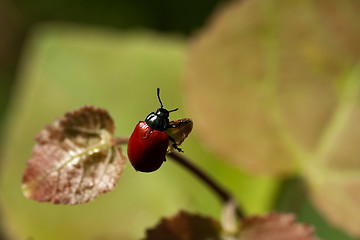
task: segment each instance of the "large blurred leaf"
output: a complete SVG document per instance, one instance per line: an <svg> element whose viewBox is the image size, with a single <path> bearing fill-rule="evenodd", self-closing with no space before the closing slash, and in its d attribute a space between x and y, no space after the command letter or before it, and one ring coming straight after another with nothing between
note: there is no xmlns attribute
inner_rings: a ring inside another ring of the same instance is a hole
<svg viewBox="0 0 360 240"><path fill-rule="evenodd" d="M25 48L25 52L19 73L18 86L14 93L2 140L2 157L0 191L1 210L5 230L14 240L32 238L37 240L78 239L140 239L145 228L152 225L162 216L168 216L181 209L194 210L214 216L218 215L221 205L208 189L171 161L167 161L160 170L153 174L138 174L130 167L126 167L116 188L111 192L89 203L73 206L55 205L35 202L25 198L21 192L20 183L21 175L26 166L26 160L30 158L35 136L43 127L64 113L83 105L90 104L105 108L111 113L116 125L115 136L129 136L137 123L159 107L155 89L160 86L162 100L165 106L171 109L179 107L179 111L172 113L172 120L190 116L183 112L180 82L185 60L186 43L182 38L171 36L161 36L147 32L118 32L113 30L95 29L69 25L61 25L52 23L38 28L32 32L30 40ZM236 169L222 162L203 148L195 138L190 135L182 145L184 152L213 175L224 185L229 187L242 202L248 212L264 212L270 207L277 181L270 178L257 178Z"/></svg>
<svg viewBox="0 0 360 240"><path fill-rule="evenodd" d="M315 202L322 211L333 223L347 230L354 235L360 236L360 211L359 207L360 199L355 190L359 188L360 176L360 131L357 125L360 109L359 101L360 79L359 69L360 53L360 2L355 0L324 1L249 0L234 2L217 13L209 24L193 41L185 82L188 106L194 122L198 124L198 133L205 144L235 165L251 172L273 175L291 174L295 171L303 173L311 188Z"/></svg>

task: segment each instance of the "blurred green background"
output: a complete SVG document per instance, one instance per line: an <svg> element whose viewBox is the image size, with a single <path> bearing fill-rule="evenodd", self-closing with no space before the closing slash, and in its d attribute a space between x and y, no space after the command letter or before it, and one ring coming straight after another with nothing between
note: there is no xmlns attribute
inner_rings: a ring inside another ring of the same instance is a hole
<svg viewBox="0 0 360 240"><path fill-rule="evenodd" d="M185 113L182 105L181 86L180 82L185 61L188 37L204 24L210 14L221 1L179 1L175 2L161 1L109 1L105 2L73 1L0 1L0 31L1 113L2 146L1 197L1 225L5 239L137 239L143 236L145 229L154 225L161 217L170 216L182 208L218 217L221 209L217 200L204 186L169 161L164 171L149 175L135 173L129 165L114 191L99 198L92 203L76 206L56 206L36 203L23 197L20 188L20 179L26 160L30 157L35 135L45 124L52 122L58 117L84 104L93 104L108 109L115 119L118 136L130 135L135 124L157 108L156 87L161 87L163 102L170 107L180 107L181 111L174 114L174 118L183 117ZM222 163L193 140L193 146L184 146L189 154L193 152L193 157L211 171L221 168L213 174L224 183L238 179L238 171ZM245 181L232 186L236 190L241 185L263 183L265 188L258 191L247 191L249 210L263 212L270 204L253 199L270 198L274 183L249 177Z"/></svg>
<svg viewBox="0 0 360 240"><path fill-rule="evenodd" d="M165 33L175 33L184 36L188 36L203 25L214 8L227 0L202 0L194 2L190 1L180 1L170 2L163 0L148 1L112 0L102 2L81 0L73 1L68 0L60 1L46 1L37 0L33 1L19 0L1 0L0 5L0 91L0 121L2 122L4 112L8 102L12 87L16 80L15 76L21 53L25 43L32 31L39 23L51 21L61 21L115 29L127 29L138 28L152 29L155 31Z"/></svg>
<svg viewBox="0 0 360 240"><path fill-rule="evenodd" d="M75 1L17 1L1 0L0 5L0 89L1 177L0 181L1 224L3 239L97 239L138 239L144 236L144 230L155 225L161 217L170 216L182 209L219 218L222 206L208 189L170 160L157 173L147 174L136 173L128 164L115 189L111 192L100 196L92 202L75 206L64 206L33 202L23 197L20 186L21 175L31 154L35 134L45 125L54 121L65 113L85 104L91 104L108 109L116 122L116 136L129 136L136 123L158 107L155 87L161 87L161 96L165 107L181 109L172 115L173 119L190 117L185 102L183 77L186 70L188 49L194 36L209 20L218 7L228 2L219 0L181 1L106 1L100 2L79 0ZM233 193L241 203L248 214L261 214L272 210L293 211L299 215L300 220L316 226L319 236L324 239L343 240L355 239L329 224L314 208L308 199L302 181L297 178L278 178L252 175L225 162L211 149L204 147L197 136L197 127L195 122L194 131L184 143L185 153Z"/></svg>

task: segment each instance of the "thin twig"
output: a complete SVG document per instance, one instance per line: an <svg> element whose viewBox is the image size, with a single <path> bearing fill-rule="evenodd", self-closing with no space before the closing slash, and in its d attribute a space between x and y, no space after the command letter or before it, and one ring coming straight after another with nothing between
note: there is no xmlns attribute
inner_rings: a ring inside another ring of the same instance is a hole
<svg viewBox="0 0 360 240"><path fill-rule="evenodd" d="M192 173L197 177L211 189L224 203L225 204L231 201L234 201L234 197L227 191L221 186L212 178L199 168L192 163L193 162L184 156L184 155L174 151L170 151L167 155L168 156L174 160L179 164L184 167ZM243 212L238 205L237 205L235 210L236 214L239 219L243 219L244 218L244 214Z"/></svg>
<svg viewBox="0 0 360 240"><path fill-rule="evenodd" d="M127 144L130 138L131 137L117 137L119 138L115 138L114 141L116 145L121 144Z"/></svg>

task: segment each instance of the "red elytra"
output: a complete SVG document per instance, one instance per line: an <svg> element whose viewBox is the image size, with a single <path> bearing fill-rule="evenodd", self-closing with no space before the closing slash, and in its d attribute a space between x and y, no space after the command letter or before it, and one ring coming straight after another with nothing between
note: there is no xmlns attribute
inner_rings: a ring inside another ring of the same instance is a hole
<svg viewBox="0 0 360 240"><path fill-rule="evenodd" d="M129 140L127 149L127 153L130 161L135 170L143 172L151 172L157 170L162 164L165 159L165 157L169 142L169 137L165 132L157 130L151 130L151 127L145 122L141 120L136 126Z"/></svg>
<svg viewBox="0 0 360 240"><path fill-rule="evenodd" d="M192 121L186 118L175 121L169 122L169 113L179 110L178 109L168 110L163 107L159 93L160 89L158 87L157 92L157 96L161 106L157 111L149 114L144 121L139 122L136 126L129 140L127 152L129 159L132 165L137 171L146 172L151 172L157 170L165 160L165 156L169 145L169 152L175 149L182 153L182 149L178 147L188 135L192 129Z"/></svg>

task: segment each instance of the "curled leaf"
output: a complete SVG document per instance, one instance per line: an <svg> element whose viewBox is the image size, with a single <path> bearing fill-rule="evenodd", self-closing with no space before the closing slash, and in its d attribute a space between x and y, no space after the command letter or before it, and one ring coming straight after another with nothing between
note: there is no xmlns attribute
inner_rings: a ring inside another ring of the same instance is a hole
<svg viewBox="0 0 360 240"><path fill-rule="evenodd" d="M173 150L173 143L177 144L176 145L176 146L180 146L185 139L189 135L192 130L193 126L193 123L191 119L187 118L182 118L184 119L180 119L173 121L172 120L169 124L170 127L166 130L166 134L174 140L174 142L170 141L169 142L169 150Z"/></svg>
<svg viewBox="0 0 360 240"><path fill-rule="evenodd" d="M318 239L314 236L314 228L305 224L297 223L295 222L296 218L293 214L286 214L272 213L268 215L259 217L258 216L246 218L242 223L242 228L240 233L239 240L314 240Z"/></svg>
<svg viewBox="0 0 360 240"><path fill-rule="evenodd" d="M93 199L98 195L112 190L122 172L125 162L125 157L120 147L114 144L113 137L115 127L112 119L106 110L91 106L84 106L72 112L65 114L64 118L58 120L52 124L45 126L41 132L35 137L37 143L33 149L34 156L28 160L26 169L23 174L22 183L23 192L26 197L41 202L47 202L69 204L76 204L89 201Z"/></svg>
<svg viewBox="0 0 360 240"><path fill-rule="evenodd" d="M145 240L169 240L167 239L176 240L206 240L210 239L215 240L220 240L219 233L220 235L221 228L218 222L210 218L188 213L183 211L181 211L175 216L171 218L161 220L159 224L155 227L151 229L147 230Z"/></svg>

